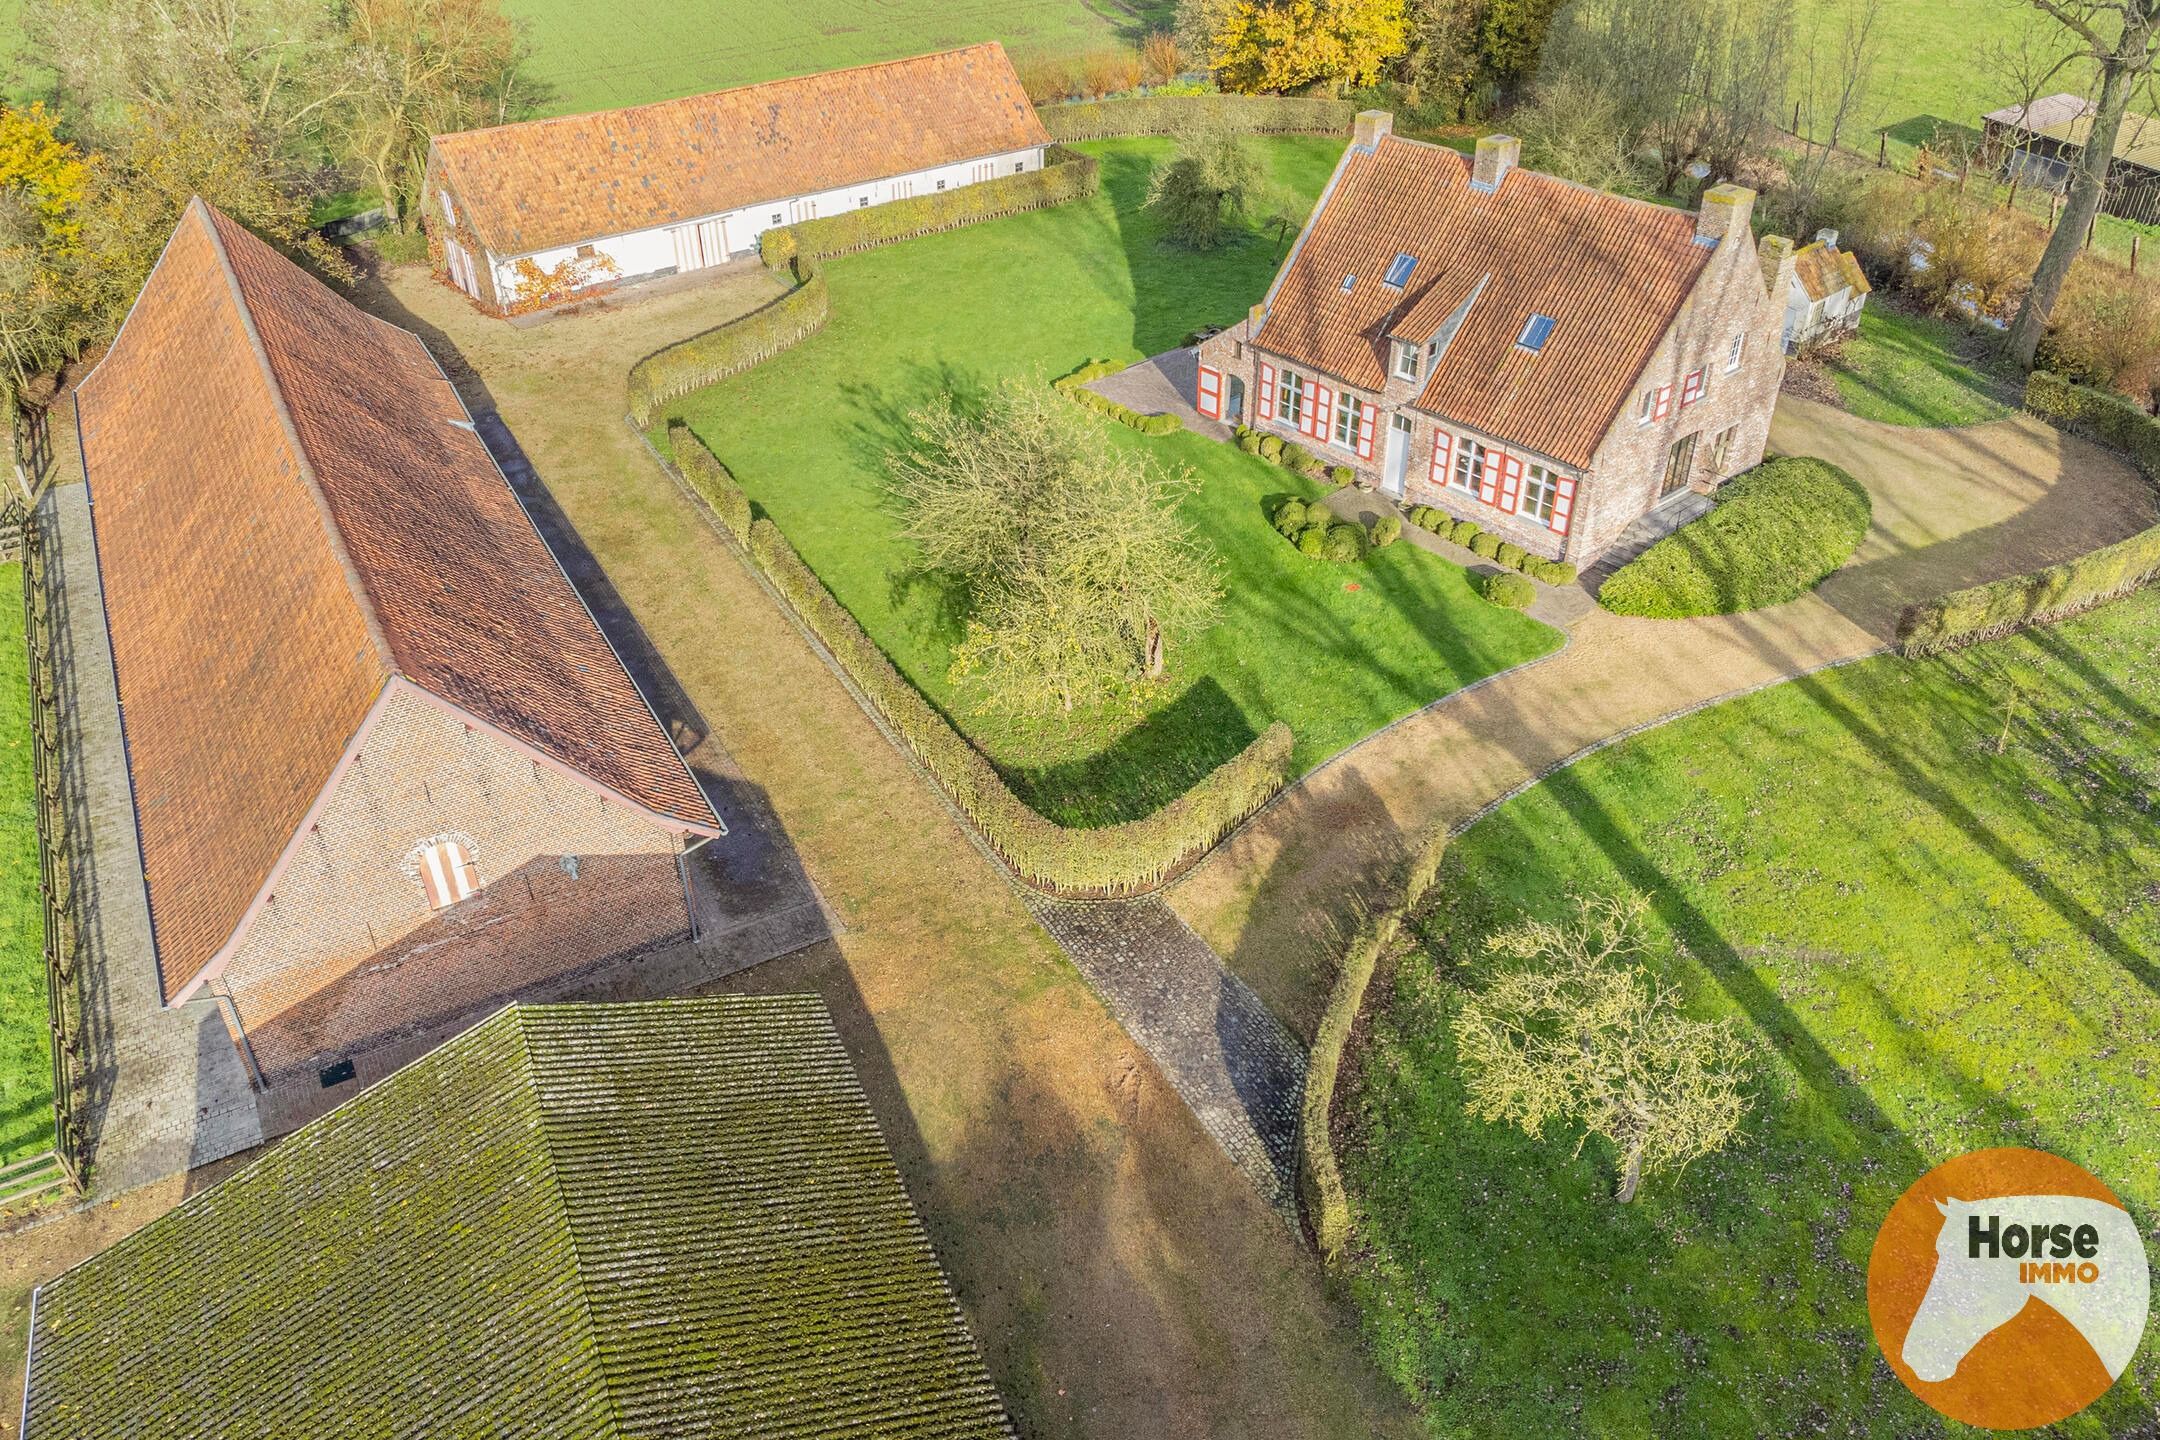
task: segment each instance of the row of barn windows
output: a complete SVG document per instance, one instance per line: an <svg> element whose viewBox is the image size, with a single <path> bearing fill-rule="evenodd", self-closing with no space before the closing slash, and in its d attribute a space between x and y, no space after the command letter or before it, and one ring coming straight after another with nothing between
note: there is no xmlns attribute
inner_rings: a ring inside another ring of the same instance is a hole
<svg viewBox="0 0 2160 1440"><path fill-rule="evenodd" d="M1468 437L1458 438L1436 426L1430 472L1434 485L1464 492L1505 512L1533 520L1559 534L1568 533L1576 480L1557 470ZM1371 404L1360 397L1339 393L1307 376L1261 362L1259 416L1366 459L1371 459L1375 412ZM1219 394L1220 379L1211 393L1203 370L1203 394Z"/></svg>

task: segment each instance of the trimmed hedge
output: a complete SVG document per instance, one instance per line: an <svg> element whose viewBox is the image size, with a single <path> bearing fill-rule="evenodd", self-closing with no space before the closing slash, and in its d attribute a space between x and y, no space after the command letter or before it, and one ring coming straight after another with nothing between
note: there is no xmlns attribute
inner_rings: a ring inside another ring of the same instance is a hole
<svg viewBox="0 0 2160 1440"><path fill-rule="evenodd" d="M905 679L845 608L835 599L770 520L760 518L751 525L747 550L784 598L977 829L1022 878L1039 887L1070 893L1137 893L1158 885L1282 789L1288 774L1294 737L1280 721L1176 799L1144 818L1091 830L1062 827L1040 815L1015 796L992 765Z"/></svg>
<svg viewBox="0 0 2160 1440"><path fill-rule="evenodd" d="M1503 571L1483 576L1478 583L1478 589L1482 598L1495 605L1518 610L1526 609L1536 599L1536 591L1530 580L1520 574Z"/></svg>
<svg viewBox="0 0 2160 1440"><path fill-rule="evenodd" d="M767 230L760 236L760 254L767 266L776 269L796 259L820 260L997 218L1060 205L1095 193L1099 186L1099 163L1092 157L1054 146L1042 170L1015 174Z"/></svg>
<svg viewBox="0 0 2160 1440"><path fill-rule="evenodd" d="M1376 517L1372 523L1370 534L1370 543L1375 548L1384 548L1393 544L1400 538L1403 530L1403 522L1400 516L1387 512Z"/></svg>
<svg viewBox="0 0 2160 1440"><path fill-rule="evenodd" d="M2160 486L2160 424L2128 398L2081 385L2049 372L2035 371L2029 376L2023 398L2024 409L2056 426L2121 451L2148 480Z"/></svg>
<svg viewBox="0 0 2160 1440"><path fill-rule="evenodd" d="M1808 456L1772 459L1728 483L1712 511L1661 540L1604 582L1599 603L1616 614L1657 618L1679 618L1734 613L1784 603L1807 593L1848 560L1867 532L1872 507L1866 490L1838 467Z"/></svg>
<svg viewBox="0 0 2160 1440"><path fill-rule="evenodd" d="M1164 436L1183 429L1182 420L1174 413L1144 414L1085 387L1094 380L1127 368L1123 363L1112 360L1089 361L1073 372L1052 382L1052 387L1067 398L1147 435Z"/></svg>
<svg viewBox="0 0 2160 1440"><path fill-rule="evenodd" d="M680 421L670 421L667 435L678 467L686 480L710 505L733 537L747 548L753 519L751 502L725 465Z"/></svg>
<svg viewBox="0 0 2160 1440"><path fill-rule="evenodd" d="M830 301L824 274L808 261L796 260L789 265L797 284L786 293L757 310L660 350L633 365L629 374L629 407L632 418L642 429L668 401L752 367L821 330L830 316Z"/></svg>
<svg viewBox="0 0 2160 1440"><path fill-rule="evenodd" d="M1357 109L1348 101L1315 97L1281 97L1234 95L1197 96L1142 96L1042 106L1038 111L1048 132L1057 140L1069 142L1173 133L1193 116L1202 116L1241 132L1255 134L1349 134Z"/></svg>
<svg viewBox="0 0 2160 1440"><path fill-rule="evenodd" d="M1299 1137L1298 1188L1308 1221L1324 1260L1332 1268L1340 1263L1350 1235L1351 1215L1332 1140L1330 1119L1342 1057L1379 960L1400 938L1410 912L1420 903L1436 879L1450 833L1444 823L1429 830L1413 844L1394 879L1392 900L1356 928L1343 956L1311 1048L1302 1098Z"/></svg>
<svg viewBox="0 0 2160 1440"><path fill-rule="evenodd" d="M1899 650L1906 656L1927 655L2064 619L2131 593L2160 579L2160 525L2127 539L2039 571L1960 590L1907 607L1899 620ZM2033 372L2025 391L2025 408L2053 424L2119 450L2152 482L2160 486L2160 425L2131 401L2042 372Z"/></svg>

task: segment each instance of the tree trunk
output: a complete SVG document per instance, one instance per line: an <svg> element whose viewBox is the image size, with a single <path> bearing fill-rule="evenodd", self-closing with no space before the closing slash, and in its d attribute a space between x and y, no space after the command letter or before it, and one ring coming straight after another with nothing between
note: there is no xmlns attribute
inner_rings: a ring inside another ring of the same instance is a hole
<svg viewBox="0 0 2160 1440"><path fill-rule="evenodd" d="M2067 199L2009 334L2010 351L2021 367L2030 371L2054 306L2101 203L2119 129L2125 113L2134 74L2145 69L2141 62L2149 45L2144 2L2125 15L2123 32L2114 52L2101 61L2101 87L2092 124L2074 169Z"/></svg>
<svg viewBox="0 0 2160 1440"><path fill-rule="evenodd" d="M1161 679L1165 668L1163 635L1159 625L1152 617L1147 624L1145 648L1146 675L1150 679Z"/></svg>
<svg viewBox="0 0 2160 1440"><path fill-rule="evenodd" d="M1618 1204L1629 1204L1635 1199L1639 1186L1643 1154L1643 1143L1639 1139L1630 1143L1622 1175L1617 1185L1615 1198Z"/></svg>

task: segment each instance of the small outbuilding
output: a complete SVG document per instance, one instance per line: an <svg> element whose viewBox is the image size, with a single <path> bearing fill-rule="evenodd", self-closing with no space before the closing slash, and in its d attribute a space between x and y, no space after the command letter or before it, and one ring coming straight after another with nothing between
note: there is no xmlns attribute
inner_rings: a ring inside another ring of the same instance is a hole
<svg viewBox="0 0 2160 1440"><path fill-rule="evenodd" d="M1006 1413L822 1000L801 995L721 997L636 1004L511 1007L379 1083L32 1295L22 1423L25 1440L362 1440L580 1440L874 1437L1010 1440Z"/></svg>
<svg viewBox="0 0 2160 1440"><path fill-rule="evenodd" d="M532 307L536 298L711 267L754 252L765 229L1041 169L1051 140L1001 45L992 43L627 108L434 136L422 205L448 279L486 309L507 316Z"/></svg>
<svg viewBox="0 0 2160 1440"><path fill-rule="evenodd" d="M2061 93L1987 112L1983 119L1983 136L2003 178L2058 193L2066 186L2092 128L2095 106L2089 99L2072 93ZM2119 128L2102 203L2103 212L2143 223L2160 223L2160 120L2134 112L2125 114Z"/></svg>
<svg viewBox="0 0 2160 1440"><path fill-rule="evenodd" d="M1813 242L1795 252L1792 277L1788 287L1784 329L1784 349L1789 353L1809 345L1830 341L1855 332L1872 288L1855 254L1840 247L1838 231L1822 230Z"/></svg>

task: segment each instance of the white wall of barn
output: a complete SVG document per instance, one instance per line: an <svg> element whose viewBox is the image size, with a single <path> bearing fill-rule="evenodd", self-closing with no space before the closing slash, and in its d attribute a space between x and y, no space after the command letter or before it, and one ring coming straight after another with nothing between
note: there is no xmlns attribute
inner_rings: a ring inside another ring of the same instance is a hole
<svg viewBox="0 0 2160 1440"><path fill-rule="evenodd" d="M633 280L685 268L699 268L754 252L765 229L908 198L950 190L980 181L1044 168L1044 148L1034 147L795 197L772 200L715 215L588 242L595 251L613 260L619 273L608 280ZM491 257L498 295L516 292L516 261L523 257L547 271L575 257L580 246L572 244L520 257ZM687 267L681 263L686 256L699 262Z"/></svg>

